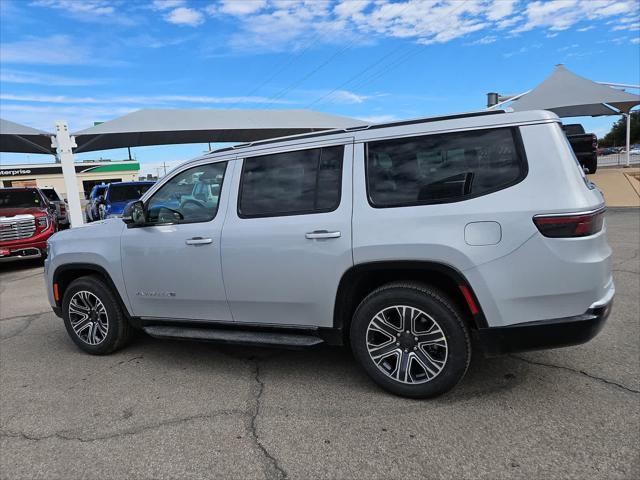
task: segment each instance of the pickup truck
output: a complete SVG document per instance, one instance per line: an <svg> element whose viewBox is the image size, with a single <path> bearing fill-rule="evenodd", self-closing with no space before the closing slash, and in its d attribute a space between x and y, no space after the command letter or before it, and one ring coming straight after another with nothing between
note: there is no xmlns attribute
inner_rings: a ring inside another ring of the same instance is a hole
<svg viewBox="0 0 640 480"><path fill-rule="evenodd" d="M597 169L597 152L598 144L596 135L592 133L586 133L581 124L567 124L562 127L577 158L581 166L586 169L589 174L595 173Z"/></svg>
<svg viewBox="0 0 640 480"><path fill-rule="evenodd" d="M46 257L46 247L47 241L57 230L56 207L52 205L38 188L0 188L0 263L15 260Z"/></svg>

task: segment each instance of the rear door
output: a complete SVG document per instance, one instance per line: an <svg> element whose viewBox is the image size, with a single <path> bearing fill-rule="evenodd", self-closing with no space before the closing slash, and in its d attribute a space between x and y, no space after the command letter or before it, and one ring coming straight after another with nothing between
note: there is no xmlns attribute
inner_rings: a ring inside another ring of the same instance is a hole
<svg viewBox="0 0 640 480"><path fill-rule="evenodd" d="M284 325L331 326L337 287L344 272L353 265L351 245L352 185L352 166L353 148L352 139L345 139L343 144L307 146L300 150L292 150L245 158L239 163L235 173L227 217L222 234L222 264L227 297L235 322Z"/></svg>

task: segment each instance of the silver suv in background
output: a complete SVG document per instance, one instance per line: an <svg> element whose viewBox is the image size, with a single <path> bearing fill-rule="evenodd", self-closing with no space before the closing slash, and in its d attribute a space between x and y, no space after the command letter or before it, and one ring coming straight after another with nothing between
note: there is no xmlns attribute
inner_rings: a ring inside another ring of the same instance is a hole
<svg viewBox="0 0 640 480"><path fill-rule="evenodd" d="M329 131L256 142L215 151L180 166L126 208L122 219L113 219L58 234L49 242L50 251L45 268L49 301L75 343L88 354L106 354L125 345L133 328L140 328L155 337L297 347L321 344L350 345L357 361L375 382L392 393L415 398L431 397L449 390L464 377L473 349L488 355L585 343L599 332L610 312L614 291L611 270L611 248L607 245L603 196L585 177L563 133L557 115L542 111L507 113L498 111L473 113Z"/></svg>

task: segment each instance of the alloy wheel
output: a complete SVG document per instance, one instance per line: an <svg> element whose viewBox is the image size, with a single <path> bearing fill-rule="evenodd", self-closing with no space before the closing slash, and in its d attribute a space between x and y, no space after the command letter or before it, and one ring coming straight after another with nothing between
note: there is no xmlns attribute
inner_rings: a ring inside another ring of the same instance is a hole
<svg viewBox="0 0 640 480"><path fill-rule="evenodd" d="M94 294L86 290L82 290L75 293L70 299L68 309L70 325L75 333L81 340L90 345L97 345L104 341L107 336L109 323L106 310L100 299Z"/></svg>
<svg viewBox="0 0 640 480"><path fill-rule="evenodd" d="M445 367L448 356L448 344L443 331L437 321L431 316L417 308L404 305L395 305L386 308L377 313L369 322L366 335L367 349L371 359L380 371L394 380L406 384L420 384L428 382L435 378Z"/></svg>

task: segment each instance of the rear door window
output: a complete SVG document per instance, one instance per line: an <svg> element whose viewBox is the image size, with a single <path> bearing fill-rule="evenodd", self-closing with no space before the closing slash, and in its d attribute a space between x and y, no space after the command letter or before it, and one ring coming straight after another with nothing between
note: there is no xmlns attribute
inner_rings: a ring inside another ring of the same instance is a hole
<svg viewBox="0 0 640 480"><path fill-rule="evenodd" d="M388 207L453 202L490 193L517 183L526 175L527 167L521 150L517 129L501 128L385 140L367 143L366 152L367 189L370 203L375 207Z"/></svg>
<svg viewBox="0 0 640 480"><path fill-rule="evenodd" d="M307 214L334 211L340 204L341 186L344 146L334 146L273 154L247 158L243 161L243 167L238 205L239 217L248 218Z"/></svg>

